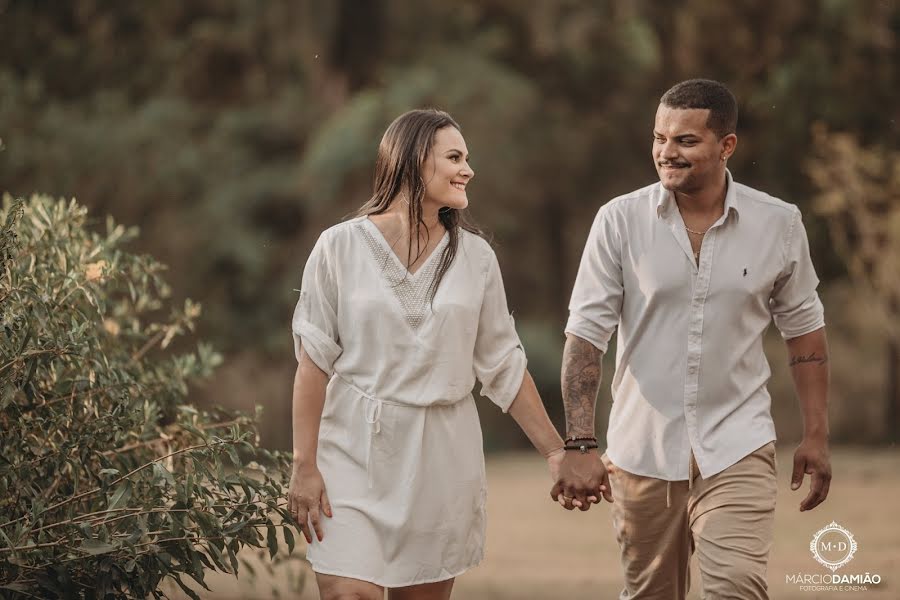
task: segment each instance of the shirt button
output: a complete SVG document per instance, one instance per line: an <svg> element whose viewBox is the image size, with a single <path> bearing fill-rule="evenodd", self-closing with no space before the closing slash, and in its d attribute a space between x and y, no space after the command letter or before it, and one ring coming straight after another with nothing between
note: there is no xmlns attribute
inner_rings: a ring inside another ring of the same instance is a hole
<svg viewBox="0 0 900 600"><path fill-rule="evenodd" d="M690 374L694 374L697 372L697 368L695 366L691 366L688 370Z"/></svg>

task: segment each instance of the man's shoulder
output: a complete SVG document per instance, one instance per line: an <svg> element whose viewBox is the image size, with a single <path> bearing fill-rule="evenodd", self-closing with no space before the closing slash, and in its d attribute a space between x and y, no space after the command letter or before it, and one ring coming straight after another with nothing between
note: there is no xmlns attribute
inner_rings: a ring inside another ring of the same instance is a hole
<svg viewBox="0 0 900 600"><path fill-rule="evenodd" d="M658 202L661 185L658 181L633 191L615 197L608 201L602 208L609 207L610 210L628 210L644 206L648 202Z"/></svg>
<svg viewBox="0 0 900 600"><path fill-rule="evenodd" d="M738 211L742 208L761 211L767 216L785 218L791 220L799 210L797 206L782 200L765 192L737 182L732 182L735 187L735 193L739 204Z"/></svg>
<svg viewBox="0 0 900 600"><path fill-rule="evenodd" d="M601 217L605 215L628 218L637 212L643 212L649 207L655 207L659 200L659 195L661 192L661 184L656 182L636 190L615 197L603 204L598 210L597 216Z"/></svg>

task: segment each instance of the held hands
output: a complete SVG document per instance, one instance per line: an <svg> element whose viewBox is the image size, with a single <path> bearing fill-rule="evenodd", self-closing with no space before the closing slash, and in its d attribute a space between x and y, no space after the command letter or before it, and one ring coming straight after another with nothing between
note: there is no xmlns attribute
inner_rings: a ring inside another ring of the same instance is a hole
<svg viewBox="0 0 900 600"><path fill-rule="evenodd" d="M801 487L805 474L811 475L810 491L800 505L801 512L813 509L825 500L829 492L831 477L830 455L827 438L818 439L810 438L804 438L794 455L791 488L794 492Z"/></svg>
<svg viewBox="0 0 900 600"><path fill-rule="evenodd" d="M568 510L578 508L583 511L587 511L592 503L599 503L601 494L607 502L613 502L613 498L608 473L598 453L593 451L583 453L577 451L564 451L557 472L556 482L551 491L551 498L559 503ZM550 473L553 474L553 466Z"/></svg>
<svg viewBox="0 0 900 600"><path fill-rule="evenodd" d="M548 467L550 471L551 479L554 483L559 480L562 464L565 458L566 452L564 448L559 448L547 456ZM582 504L577 500L571 500L573 507L567 507L565 498L560 494L558 502L569 510L575 507L581 508ZM588 499L589 502L597 502L597 497L592 495Z"/></svg>
<svg viewBox="0 0 900 600"><path fill-rule="evenodd" d="M565 454L565 450L561 447L550 452L546 457L551 478L555 483L558 479L560 470Z"/></svg>
<svg viewBox="0 0 900 600"><path fill-rule="evenodd" d="M321 513L329 518L333 516L332 510L321 474L315 465L308 466L295 464L290 482L288 498L288 508L298 523L307 543L312 542L311 531L315 532L318 542L323 540L321 521Z"/></svg>

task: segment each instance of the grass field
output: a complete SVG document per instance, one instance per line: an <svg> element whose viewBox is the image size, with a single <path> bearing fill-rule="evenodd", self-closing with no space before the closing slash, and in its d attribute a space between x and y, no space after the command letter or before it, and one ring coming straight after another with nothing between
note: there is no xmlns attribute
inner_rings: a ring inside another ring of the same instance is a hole
<svg viewBox="0 0 900 600"><path fill-rule="evenodd" d="M836 448L832 458L834 477L828 501L813 511L801 514L797 507L806 491L791 492L788 486L792 448L781 447L778 454L779 480L775 541L769 567L770 592L772 600L862 598L873 599L900 599L900 449ZM620 583L618 556L607 509L602 504L585 513L564 511L548 498L550 482L541 459L531 455L510 454L490 457L487 464L489 489L487 556L482 564L457 579L453 598L480 600L531 600L572 598L617 599ZM830 572L813 560L808 546L814 533L834 520L852 533L859 546L855 558L837 574L880 574L883 583L864 592L804 591L785 581L786 575L802 573L821 574ZM277 566L270 577L261 568L255 582L244 573L238 579L222 574L209 574L208 581L213 591L202 594L202 598L262 600L272 598L318 599L313 576L305 562L294 561ZM690 598L699 598L699 580L695 571ZM297 579L304 579L303 591L297 591Z"/></svg>

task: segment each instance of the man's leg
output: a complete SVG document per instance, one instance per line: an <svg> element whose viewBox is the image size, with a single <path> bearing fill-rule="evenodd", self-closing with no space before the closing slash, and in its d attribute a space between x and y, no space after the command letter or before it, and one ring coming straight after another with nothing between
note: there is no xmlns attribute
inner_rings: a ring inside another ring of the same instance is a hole
<svg viewBox="0 0 900 600"><path fill-rule="evenodd" d="M611 506L613 525L620 548L625 582L619 600L684 600L689 586L689 561L691 550L691 539L687 517L688 483L684 481L672 482L631 474L615 467L604 454L603 460L609 471L614 502Z"/></svg>
<svg viewBox="0 0 900 600"><path fill-rule="evenodd" d="M722 472L705 480L699 477L694 480L688 504L688 513L701 576L701 598L710 599L768 600L766 574L768 559L772 543L775 504L777 487L774 442L757 450Z"/></svg>

